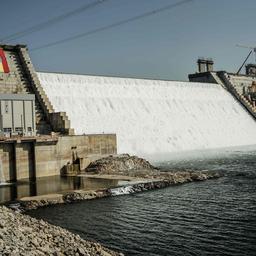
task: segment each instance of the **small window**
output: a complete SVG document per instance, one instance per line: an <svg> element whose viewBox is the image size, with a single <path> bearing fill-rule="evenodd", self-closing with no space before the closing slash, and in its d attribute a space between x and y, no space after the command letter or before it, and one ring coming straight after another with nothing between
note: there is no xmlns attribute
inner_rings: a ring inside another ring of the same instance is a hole
<svg viewBox="0 0 256 256"><path fill-rule="evenodd" d="M11 133L12 132L12 128L3 128L4 133Z"/></svg>
<svg viewBox="0 0 256 256"><path fill-rule="evenodd" d="M18 132L19 131L23 131L23 128L21 127L15 127L15 131Z"/></svg>
<svg viewBox="0 0 256 256"><path fill-rule="evenodd" d="M32 127L27 127L27 131L30 132L32 131Z"/></svg>
<svg viewBox="0 0 256 256"><path fill-rule="evenodd" d="M5 113L8 114L9 110L9 105L8 101L5 101Z"/></svg>

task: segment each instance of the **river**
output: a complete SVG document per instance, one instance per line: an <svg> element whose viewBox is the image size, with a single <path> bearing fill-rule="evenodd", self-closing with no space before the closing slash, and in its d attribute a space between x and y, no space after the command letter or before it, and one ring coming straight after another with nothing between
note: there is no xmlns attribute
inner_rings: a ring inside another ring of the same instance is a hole
<svg viewBox="0 0 256 256"><path fill-rule="evenodd" d="M159 163L160 167L164 169L198 169L219 170L225 175L217 180L210 180L203 182L195 182L137 194L127 195L82 202L69 205L59 205L47 208L42 208L28 213L29 215L46 220L53 224L64 227L86 239L95 240L115 250L121 251L126 255L235 255L256 255L256 151L238 151L227 154L205 158L199 157L187 160L178 159Z"/></svg>

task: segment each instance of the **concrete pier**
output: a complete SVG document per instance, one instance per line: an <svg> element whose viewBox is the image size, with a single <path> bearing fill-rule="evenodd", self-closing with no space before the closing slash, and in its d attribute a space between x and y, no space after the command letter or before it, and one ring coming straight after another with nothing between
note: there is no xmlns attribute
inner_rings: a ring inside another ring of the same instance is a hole
<svg viewBox="0 0 256 256"><path fill-rule="evenodd" d="M81 169L86 168L90 161L105 155L116 154L116 136L113 134L100 134L96 135L64 136L55 137L49 136L27 137L18 137L4 138L0 143L0 158L2 159L4 176L7 181L15 181L23 179L34 179L37 177L42 177L55 175L59 175L61 170L68 162L72 163L74 152L79 159L81 159Z"/></svg>

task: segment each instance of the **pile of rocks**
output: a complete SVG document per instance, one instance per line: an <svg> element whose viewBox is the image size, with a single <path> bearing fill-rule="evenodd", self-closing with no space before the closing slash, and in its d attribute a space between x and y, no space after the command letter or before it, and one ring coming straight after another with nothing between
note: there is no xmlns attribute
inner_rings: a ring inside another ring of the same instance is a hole
<svg viewBox="0 0 256 256"><path fill-rule="evenodd" d="M29 200L31 199L19 201L19 203L18 205L14 204L13 206L11 203L10 208L15 209L21 211L31 210L36 209L40 207L43 207L52 205L65 203L65 201L63 199L63 195L59 194L58 196L54 197L50 197L50 198L46 196L42 196L41 199L33 200Z"/></svg>
<svg viewBox="0 0 256 256"><path fill-rule="evenodd" d="M105 158L99 159L91 163L84 171L89 172L95 174L100 174L121 175L134 177L138 178L149 179L153 179L170 180L171 184L182 183L192 181L200 181L205 180L211 178L216 178L220 176L217 172L203 171L167 171L169 170L161 171L152 165L146 160L142 158L135 156L131 156L128 154L121 154L123 155L110 156Z"/></svg>
<svg viewBox="0 0 256 256"><path fill-rule="evenodd" d="M160 172L158 177L163 180L167 180L171 182L171 184L180 184L188 182L197 181L203 181L208 179L219 178L220 176L221 175L217 172L211 171L178 171L176 172Z"/></svg>
<svg viewBox="0 0 256 256"><path fill-rule="evenodd" d="M112 251L104 247L97 243L91 242L84 240L78 235L73 234L62 228L50 224L42 220L38 220L22 214L13 211L5 207L0 207L0 255L22 255L26 256L39 255L51 255L62 256L67 255L108 256L121 256L123 254Z"/></svg>
<svg viewBox="0 0 256 256"><path fill-rule="evenodd" d="M48 195L36 197L34 199L24 200L23 199L19 201L18 206L16 203L13 207L13 204L9 205L12 209L23 212L26 211L30 210L34 210L41 207L44 207L57 204L67 203L71 203L77 201L88 200L105 197L109 195L106 190L92 191L76 190L74 191L68 192L63 194L59 194L59 196L51 197Z"/></svg>
<svg viewBox="0 0 256 256"><path fill-rule="evenodd" d="M146 159L140 158L136 156L131 156L128 154L123 154L121 155L111 156L104 158L99 159L91 163L85 170L87 172L92 172L96 174L126 174L127 172L131 172L135 170L155 170L156 168L150 164Z"/></svg>
<svg viewBox="0 0 256 256"><path fill-rule="evenodd" d="M139 183L132 184L125 187L109 189L108 192L112 195L128 194L137 193L150 190L164 188L173 185L178 184L182 184L195 181L203 181L209 179L219 178L220 177L219 173L206 171L199 171L195 172L191 171L192 172L186 172L164 173L160 173L160 174L157 179L153 179L149 180Z"/></svg>
<svg viewBox="0 0 256 256"><path fill-rule="evenodd" d="M85 191L82 190L78 191L70 192L64 195L63 198L64 202L67 203L76 202L74 201L88 200L105 197L108 196L107 192L106 190L98 191Z"/></svg>

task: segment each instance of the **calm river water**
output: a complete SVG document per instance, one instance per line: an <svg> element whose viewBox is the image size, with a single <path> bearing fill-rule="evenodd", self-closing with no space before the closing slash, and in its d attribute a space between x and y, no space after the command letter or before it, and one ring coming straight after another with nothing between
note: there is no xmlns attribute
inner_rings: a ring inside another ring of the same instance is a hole
<svg viewBox="0 0 256 256"><path fill-rule="evenodd" d="M198 169L219 170L225 174L221 179L202 182L191 183L133 195L128 195L83 202L69 205L60 205L36 210L29 213L33 217L45 219L53 224L64 227L86 239L95 240L115 250L121 251L127 255L237 255L256 255L256 151L248 152L237 151L231 154L205 159L196 159L187 161L179 160L161 163L162 168Z"/></svg>

